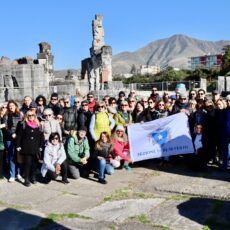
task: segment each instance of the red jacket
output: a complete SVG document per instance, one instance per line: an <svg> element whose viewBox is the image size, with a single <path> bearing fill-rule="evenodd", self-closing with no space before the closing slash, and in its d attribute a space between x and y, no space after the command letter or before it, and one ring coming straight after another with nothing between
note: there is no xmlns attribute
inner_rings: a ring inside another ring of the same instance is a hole
<svg viewBox="0 0 230 230"><path fill-rule="evenodd" d="M115 156L120 156L123 160L128 161L130 161L130 157L125 154L124 153L125 150L129 150L129 144L127 142L123 142L116 139L115 139L111 142L113 142L114 152Z"/></svg>
<svg viewBox="0 0 230 230"><path fill-rule="evenodd" d="M89 111L92 113L95 112L96 108L96 101L95 100L91 102L89 102L88 107L89 107Z"/></svg>

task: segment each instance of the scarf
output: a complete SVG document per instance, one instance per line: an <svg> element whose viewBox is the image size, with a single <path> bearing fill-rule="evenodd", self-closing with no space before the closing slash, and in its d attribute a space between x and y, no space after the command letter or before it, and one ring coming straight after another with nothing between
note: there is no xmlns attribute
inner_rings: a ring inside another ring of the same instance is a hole
<svg viewBox="0 0 230 230"><path fill-rule="evenodd" d="M37 128L38 126L38 124L34 121L27 121L27 123L26 123L29 127L33 128Z"/></svg>

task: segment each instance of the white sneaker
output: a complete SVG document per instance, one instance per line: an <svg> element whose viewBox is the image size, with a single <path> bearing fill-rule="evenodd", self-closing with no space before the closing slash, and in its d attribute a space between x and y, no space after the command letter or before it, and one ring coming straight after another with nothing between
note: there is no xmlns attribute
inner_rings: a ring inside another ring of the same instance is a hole
<svg viewBox="0 0 230 230"><path fill-rule="evenodd" d="M14 182L15 180L15 178L14 177L10 177L8 181L10 182Z"/></svg>
<svg viewBox="0 0 230 230"><path fill-rule="evenodd" d="M21 175L19 173L16 177L18 181L23 182L23 179Z"/></svg>

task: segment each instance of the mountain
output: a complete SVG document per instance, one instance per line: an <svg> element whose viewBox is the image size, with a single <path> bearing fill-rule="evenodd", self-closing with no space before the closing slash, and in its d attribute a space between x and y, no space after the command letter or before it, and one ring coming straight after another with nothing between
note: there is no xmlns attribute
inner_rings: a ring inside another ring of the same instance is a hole
<svg viewBox="0 0 230 230"><path fill-rule="evenodd" d="M162 66L167 65L179 68L188 68L189 57L210 54L216 54L222 52L222 48L226 45L230 45L230 41L226 41L222 40L217 42L200 40L193 38L189 37L185 35L177 34L179 35L174 35L168 38L158 40L154 41L139 49L133 52L123 52L113 56L112 67L113 65L113 74L129 73L133 64L138 68L141 65L145 64L154 65L156 64Z"/></svg>

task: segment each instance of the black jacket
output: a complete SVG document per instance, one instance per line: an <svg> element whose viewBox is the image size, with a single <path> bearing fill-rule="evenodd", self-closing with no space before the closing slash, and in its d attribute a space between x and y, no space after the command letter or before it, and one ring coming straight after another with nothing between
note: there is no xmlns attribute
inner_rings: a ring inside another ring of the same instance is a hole
<svg viewBox="0 0 230 230"><path fill-rule="evenodd" d="M33 128L29 126L23 122L21 122L16 140L16 148L21 146L22 152L25 155L34 155L38 154L40 150L43 146L44 141L43 137L43 133L41 132L39 127L35 128Z"/></svg>
<svg viewBox="0 0 230 230"><path fill-rule="evenodd" d="M77 122L78 118L78 114L76 110L71 107L64 107L63 110L62 114L64 118L64 130L69 131L73 130L77 130L78 125Z"/></svg>

